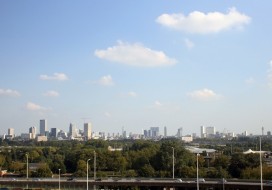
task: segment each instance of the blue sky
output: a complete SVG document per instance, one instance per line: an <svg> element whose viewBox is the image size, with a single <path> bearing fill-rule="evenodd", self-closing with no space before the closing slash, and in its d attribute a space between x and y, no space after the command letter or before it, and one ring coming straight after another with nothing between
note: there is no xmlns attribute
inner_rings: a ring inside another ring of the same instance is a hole
<svg viewBox="0 0 272 190"><path fill-rule="evenodd" d="M241 133L245 131L260 135L262 125L266 131L272 131L272 97L272 45L271 1L265 0L261 3L256 1L187 1L181 0L163 1L159 0L141 1L106 1L102 0L84 1L49 1L15 1L1 0L0 8L0 134L7 133L7 128L14 128L17 134L28 131L31 126L39 127L39 119L47 119L49 128L58 128L68 131L69 123L73 123L82 129L84 120L93 124L93 131L120 132L123 126L127 132L140 133L144 130L158 125L163 133L163 127L167 126L169 135L175 135L178 128L183 127L183 134L200 133L200 125L213 126L219 131Z"/></svg>

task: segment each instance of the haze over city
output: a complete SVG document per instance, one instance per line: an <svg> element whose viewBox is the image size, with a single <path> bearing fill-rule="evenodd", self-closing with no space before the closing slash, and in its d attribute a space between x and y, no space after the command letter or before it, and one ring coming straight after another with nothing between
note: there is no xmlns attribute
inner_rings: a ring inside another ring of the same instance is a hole
<svg viewBox="0 0 272 190"><path fill-rule="evenodd" d="M0 1L0 134L7 133L7 128L14 128L17 134L25 132L31 126L39 127L39 119L47 119L49 128L68 129L70 122L82 128L84 122L91 122L94 131L121 132L122 128L128 131L139 133L145 128L167 126L169 135L175 134L178 128L183 127L183 134L199 133L200 126L213 126L219 131L228 131L238 133L245 131L260 135L262 126L267 131L272 131L272 40L271 36L272 30L272 2L268 0L261 1L188 1L182 0L164 1L160 0L140 1L111 1L99 0L87 1L83 0L75 1L68 0L58 1L25 1L15 0L13 1Z"/></svg>

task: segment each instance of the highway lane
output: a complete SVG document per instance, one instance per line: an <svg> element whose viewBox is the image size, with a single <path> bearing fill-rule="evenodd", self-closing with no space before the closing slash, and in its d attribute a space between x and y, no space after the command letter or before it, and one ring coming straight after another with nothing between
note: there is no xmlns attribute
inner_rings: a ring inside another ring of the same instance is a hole
<svg viewBox="0 0 272 190"><path fill-rule="evenodd" d="M89 186L94 185L102 187L134 186L141 187L181 187L196 188L196 182L192 179L182 179L182 181L177 181L177 179L163 179L131 178L114 178L100 179L95 180L89 178ZM216 179L218 180L212 179L214 180L207 180L204 182L200 182L200 187L215 189L222 189L223 184L225 189L226 190L230 189L249 190L253 190L260 189L260 185L261 185L259 181L254 181L234 180L222 183L222 180ZM0 185L15 185L17 184L23 186L27 184L31 184L33 186L39 187L43 187L44 185L52 187L57 187L59 182L59 178L29 178L28 180L25 178L0 178ZM76 178L73 180L67 180L67 178L61 178L60 181L62 187L66 187L77 186L85 187L87 182L85 178ZM272 189L272 183L268 184L264 181L263 188L265 190Z"/></svg>

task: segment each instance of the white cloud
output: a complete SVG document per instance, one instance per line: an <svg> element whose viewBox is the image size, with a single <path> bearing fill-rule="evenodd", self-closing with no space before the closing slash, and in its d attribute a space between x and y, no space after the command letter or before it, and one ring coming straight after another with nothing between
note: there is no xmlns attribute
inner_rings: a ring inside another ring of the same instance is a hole
<svg viewBox="0 0 272 190"><path fill-rule="evenodd" d="M188 49L192 49L195 45L192 41L186 38L184 41L186 46Z"/></svg>
<svg viewBox="0 0 272 190"><path fill-rule="evenodd" d="M18 91L9 89L0 89L0 96L6 96L15 97L19 97L20 95L20 93Z"/></svg>
<svg viewBox="0 0 272 190"><path fill-rule="evenodd" d="M254 78L252 77L251 77L245 80L245 82L246 84L251 85L255 84L256 82Z"/></svg>
<svg viewBox="0 0 272 190"><path fill-rule="evenodd" d="M39 105L32 102L28 102L26 106L26 109L32 111L44 111L48 110L48 109Z"/></svg>
<svg viewBox="0 0 272 190"><path fill-rule="evenodd" d="M62 73L54 73L53 76L44 75L40 75L40 79L43 80L54 80L63 81L68 80L68 78L66 74Z"/></svg>
<svg viewBox="0 0 272 190"><path fill-rule="evenodd" d="M213 91L209 89L206 89L205 87L205 89L194 91L190 93L188 93L188 97L189 96L194 99L201 100L213 100L218 99L222 96L218 94L217 94Z"/></svg>
<svg viewBox="0 0 272 190"><path fill-rule="evenodd" d="M160 107L164 105L160 102L158 101L155 101L155 105L156 107Z"/></svg>
<svg viewBox="0 0 272 190"><path fill-rule="evenodd" d="M130 91L129 93L128 91L128 96L133 97L137 97L137 93L132 91Z"/></svg>
<svg viewBox="0 0 272 190"><path fill-rule="evenodd" d="M58 97L59 95L60 94L56 91L50 90L52 91L48 91L42 95L49 97Z"/></svg>
<svg viewBox="0 0 272 190"><path fill-rule="evenodd" d="M133 44L125 43L119 41L117 45L112 47L110 47L105 50L96 50L94 54L98 57L109 61L121 63L126 65L144 67L153 67L164 66L168 66L176 64L177 60L167 57L164 52L160 51L156 51L148 48L138 43Z"/></svg>
<svg viewBox="0 0 272 190"><path fill-rule="evenodd" d="M191 12L187 17L181 13L177 14L162 14L155 20L159 23L164 26L178 30L183 31L190 33L198 33L202 34L215 33L225 30L236 28L240 29L245 25L250 23L251 19L250 17L237 11L236 8L230 8L226 14L219 12L211 12L205 13L198 11Z"/></svg>
<svg viewBox="0 0 272 190"><path fill-rule="evenodd" d="M107 76L102 76L98 81L94 81L96 82L94 83L105 86L110 86L114 85L113 79L112 79L111 75L105 75Z"/></svg>

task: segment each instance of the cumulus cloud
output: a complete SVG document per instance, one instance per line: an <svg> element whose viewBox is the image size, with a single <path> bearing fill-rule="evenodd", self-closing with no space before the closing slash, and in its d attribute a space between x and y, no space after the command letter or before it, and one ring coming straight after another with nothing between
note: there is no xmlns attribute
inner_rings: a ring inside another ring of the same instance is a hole
<svg viewBox="0 0 272 190"><path fill-rule="evenodd" d="M129 93L128 91L128 96L133 97L137 97L137 93L132 91L130 91Z"/></svg>
<svg viewBox="0 0 272 190"><path fill-rule="evenodd" d="M43 80L52 80L63 81L68 80L68 78L66 74L62 73L55 73L51 76L47 75L40 75L40 79Z"/></svg>
<svg viewBox="0 0 272 190"><path fill-rule="evenodd" d="M107 76L102 76L99 80L94 82L94 83L104 86L113 86L114 84L113 80L111 76L112 75L105 75Z"/></svg>
<svg viewBox="0 0 272 190"><path fill-rule="evenodd" d="M206 89L205 87L205 89L193 91L193 92L188 93L188 96L194 99L201 100L213 100L218 99L222 96L218 94L217 94L213 91L209 89Z"/></svg>
<svg viewBox="0 0 272 190"><path fill-rule="evenodd" d="M155 105L156 107L160 107L164 105L160 102L158 101L155 101Z"/></svg>
<svg viewBox="0 0 272 190"><path fill-rule="evenodd" d="M117 45L108 48L104 50L96 50L94 54L99 58L107 60L113 62L121 63L126 65L144 67L149 67L168 66L176 64L177 61L165 55L165 53L161 51L156 51L146 47L138 43L133 44L125 43L119 41Z"/></svg>
<svg viewBox="0 0 272 190"><path fill-rule="evenodd" d="M188 49L192 49L195 45L192 41L186 38L185 40L184 38L184 42L185 44Z"/></svg>
<svg viewBox="0 0 272 190"><path fill-rule="evenodd" d="M48 109L39 105L32 102L28 102L26 105L26 109L32 111L44 111L48 110Z"/></svg>
<svg viewBox="0 0 272 190"><path fill-rule="evenodd" d="M52 91L48 91L43 94L44 96L51 97L58 97L59 95L60 94L56 91L50 90Z"/></svg>
<svg viewBox="0 0 272 190"><path fill-rule="evenodd" d="M0 96L4 96L15 97L19 97L20 95L20 93L18 91L9 89L0 89Z"/></svg>
<svg viewBox="0 0 272 190"><path fill-rule="evenodd" d="M246 84L251 85L255 84L256 82L256 80L252 77L251 77L245 80L245 82Z"/></svg>
<svg viewBox="0 0 272 190"><path fill-rule="evenodd" d="M245 25L250 23L251 19L250 17L244 14L237 11L236 8L230 8L227 13L215 12L211 12L205 13L198 11L191 12L187 17L181 13L175 14L163 14L159 16L156 20L159 24L176 30L183 31L190 33L208 34L209 33L217 33L221 31L236 28L240 29Z"/></svg>

